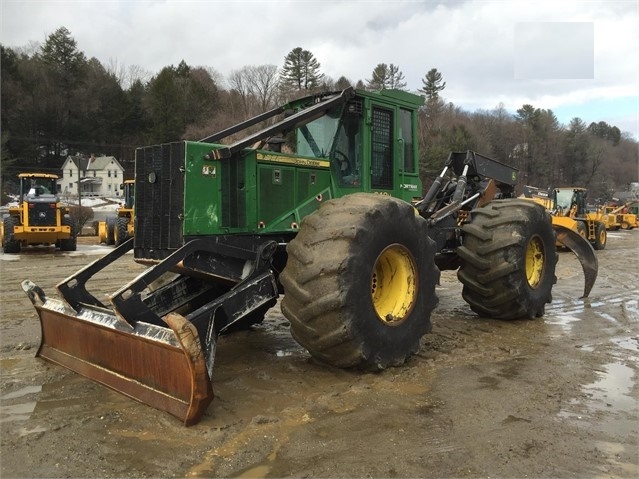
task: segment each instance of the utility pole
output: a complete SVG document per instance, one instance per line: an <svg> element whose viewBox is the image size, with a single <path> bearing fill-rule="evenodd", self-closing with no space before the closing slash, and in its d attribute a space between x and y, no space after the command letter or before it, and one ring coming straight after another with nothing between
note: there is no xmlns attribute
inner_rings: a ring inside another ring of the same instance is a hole
<svg viewBox="0 0 639 479"><path fill-rule="evenodd" d="M78 195L78 205L76 219L76 230L77 234L80 234L80 227L81 209L82 205L81 200L81 162L82 158L79 156L77 157L78 177L77 189Z"/></svg>

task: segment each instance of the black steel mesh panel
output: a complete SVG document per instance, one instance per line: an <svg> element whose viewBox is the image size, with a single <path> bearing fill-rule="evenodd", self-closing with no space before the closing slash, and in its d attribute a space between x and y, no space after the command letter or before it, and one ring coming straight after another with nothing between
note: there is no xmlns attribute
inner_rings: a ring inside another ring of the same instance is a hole
<svg viewBox="0 0 639 479"><path fill-rule="evenodd" d="M232 157L221 162L221 179L222 195L221 199L222 203L221 207L222 213L221 224L223 227L238 228L246 226L246 198L244 186L245 178L245 158Z"/></svg>
<svg viewBox="0 0 639 479"><path fill-rule="evenodd" d="M28 209L28 220L30 226L56 226L56 209L50 207L50 203L32 203Z"/></svg>
<svg viewBox="0 0 639 479"><path fill-rule="evenodd" d="M393 153L392 130L392 111L373 108L372 123L372 140L371 144L372 166L372 188L393 189Z"/></svg>
<svg viewBox="0 0 639 479"><path fill-rule="evenodd" d="M169 255L172 251L182 246L184 187L183 168L184 170L184 142L179 142L136 149L135 230L135 241L136 257L160 259Z"/></svg>

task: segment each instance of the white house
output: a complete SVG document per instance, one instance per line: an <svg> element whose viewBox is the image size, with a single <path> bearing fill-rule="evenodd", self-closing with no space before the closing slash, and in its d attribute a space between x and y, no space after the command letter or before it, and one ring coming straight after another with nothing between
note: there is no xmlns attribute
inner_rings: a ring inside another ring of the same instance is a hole
<svg viewBox="0 0 639 479"><path fill-rule="evenodd" d="M62 178L58 180L59 192L63 195L78 196L78 180L80 184L80 190L83 196L118 196L122 194L120 186L124 181L124 169L114 156L86 157L78 155L67 157L62 167Z"/></svg>

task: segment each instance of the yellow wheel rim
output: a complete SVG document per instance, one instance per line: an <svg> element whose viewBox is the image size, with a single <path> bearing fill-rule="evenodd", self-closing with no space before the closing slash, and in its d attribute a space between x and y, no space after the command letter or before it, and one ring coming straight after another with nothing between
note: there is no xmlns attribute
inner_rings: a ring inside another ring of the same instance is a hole
<svg viewBox="0 0 639 479"><path fill-rule="evenodd" d="M599 240L600 244L602 244L602 245L606 243L606 232L604 228L603 227L600 231Z"/></svg>
<svg viewBox="0 0 639 479"><path fill-rule="evenodd" d="M418 291L418 279L417 268L414 258L404 246L397 244L393 244L384 249L380 254L375 263L371 280L371 292L373 305L379 319L386 324L393 325L399 324L407 318L415 303Z"/></svg>
<svg viewBox="0 0 639 479"><path fill-rule="evenodd" d="M540 237L536 236L529 241L526 250L526 255L525 259L526 265L526 275L529 286L534 289L538 287L542 280L544 268L545 251Z"/></svg>

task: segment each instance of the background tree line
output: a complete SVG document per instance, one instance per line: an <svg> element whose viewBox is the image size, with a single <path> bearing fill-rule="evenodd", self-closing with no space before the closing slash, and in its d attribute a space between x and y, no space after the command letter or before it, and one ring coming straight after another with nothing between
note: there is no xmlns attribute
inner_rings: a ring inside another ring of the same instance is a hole
<svg viewBox="0 0 639 479"><path fill-rule="evenodd" d="M299 47L286 54L282 65L249 65L232 72L225 78L212 68L190 66L184 62L164 67L156 74L150 74L134 66L127 70L113 62L105 66L95 58L87 59L68 30L62 26L29 52L1 46L1 155L3 192L18 172L35 171L58 172L65 158L72 154L114 155L125 167L127 176L132 176L135 147L184 139L197 140L294 98L322 90L340 90L349 86L365 89L406 88L403 73L398 65L381 63L374 67L369 79L353 81L343 76L335 80L322 74L320 61L309 51ZM638 142L603 121L587 125L579 118L573 118L567 126L560 124L552 111L524 105L511 115L501 104L491 110L467 111L443 99L440 95L446 86L442 73L431 67L422 80L422 87L417 91L426 97L419 124L420 173L426 186L439 172L450 151L474 150L521 169L524 183L544 188L550 186L585 186L592 191L592 197L607 199L614 190L623 190L629 181L637 181Z"/></svg>

